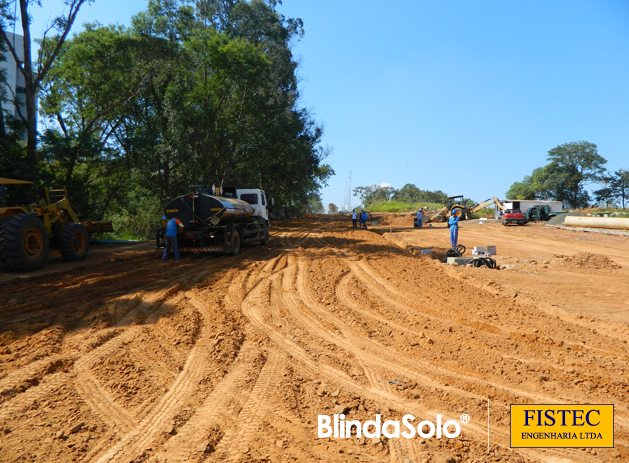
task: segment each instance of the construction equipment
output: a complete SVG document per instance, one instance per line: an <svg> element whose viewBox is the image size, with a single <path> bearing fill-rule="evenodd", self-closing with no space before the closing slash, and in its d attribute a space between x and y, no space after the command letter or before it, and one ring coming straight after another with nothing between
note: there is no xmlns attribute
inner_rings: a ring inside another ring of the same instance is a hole
<svg viewBox="0 0 629 463"><path fill-rule="evenodd" d="M45 198L26 206L7 206L6 185L33 184L30 182L0 178L0 195L1 199L0 216L0 260L11 272L32 271L42 267L47 257L50 246L59 248L65 261L79 261L85 259L88 251L90 233L113 231L112 222L80 222L76 212L69 201L66 189L52 190L45 188Z"/></svg>
<svg viewBox="0 0 629 463"><path fill-rule="evenodd" d="M168 221L175 217L185 226L178 236L178 247L180 251L205 252L227 252L234 256L240 254L241 244L259 243L268 246L269 238L269 222L266 196L263 190L255 189L226 189L220 193L217 189L200 186L198 193L185 195L175 199L166 205L164 217L156 233L156 249L165 247L165 232Z"/></svg>
<svg viewBox="0 0 629 463"><path fill-rule="evenodd" d="M527 221L546 221L558 215L564 214L569 211L553 211L550 206L546 205L535 205L524 211L524 215Z"/></svg>
<svg viewBox="0 0 629 463"><path fill-rule="evenodd" d="M447 221L454 211L459 210L459 216L461 220L465 220L472 219L474 213L479 211L484 208L493 204L499 209L503 211L505 210L501 202L495 197L486 200L471 208L467 204L467 200L462 195L461 195L447 197L446 205L435 212L432 216L428 218L427 222L435 222L439 223Z"/></svg>

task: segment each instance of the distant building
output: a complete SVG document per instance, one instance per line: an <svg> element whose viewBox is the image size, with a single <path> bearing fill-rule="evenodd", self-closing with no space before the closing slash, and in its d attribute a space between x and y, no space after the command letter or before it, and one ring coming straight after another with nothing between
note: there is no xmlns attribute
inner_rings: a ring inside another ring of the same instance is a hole
<svg viewBox="0 0 629 463"><path fill-rule="evenodd" d="M563 209L563 205L562 201L555 201L533 200L516 200L506 199L502 201L504 208L507 209L519 209L523 212L533 206L540 205L548 205L551 211L557 212L561 212Z"/></svg>
<svg viewBox="0 0 629 463"><path fill-rule="evenodd" d="M2 101L2 108L5 114L9 114L19 119L21 114L26 119L26 96L25 81L24 77L20 71L12 53L8 50L8 46L5 44L4 61L0 61L0 68L5 70L6 76L6 83L4 86L4 95L5 101ZM7 32L8 39L12 40L12 44L20 60L23 61L24 57L23 52L23 36Z"/></svg>

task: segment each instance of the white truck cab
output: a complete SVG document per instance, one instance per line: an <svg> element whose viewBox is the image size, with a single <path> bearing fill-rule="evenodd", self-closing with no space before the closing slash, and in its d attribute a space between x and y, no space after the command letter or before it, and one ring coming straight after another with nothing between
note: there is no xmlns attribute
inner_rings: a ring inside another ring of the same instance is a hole
<svg viewBox="0 0 629 463"><path fill-rule="evenodd" d="M259 189L236 189L236 198L249 203L253 207L254 211L254 216L261 217L268 223L268 217L267 200L264 191Z"/></svg>

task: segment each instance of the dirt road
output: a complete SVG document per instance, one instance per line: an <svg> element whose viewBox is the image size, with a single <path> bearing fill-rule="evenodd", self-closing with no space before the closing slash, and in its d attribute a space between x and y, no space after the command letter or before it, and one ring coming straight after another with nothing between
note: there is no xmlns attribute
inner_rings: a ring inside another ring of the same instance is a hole
<svg viewBox="0 0 629 463"><path fill-rule="evenodd" d="M504 270L453 268L428 257L415 257L410 247L445 250L448 230L396 227L392 237L350 228L338 219L313 216L274 227L270 247L251 247L236 258L191 255L180 262L163 262L150 250L119 252L93 266L1 282L0 312L0 461L110 462L149 461L228 461L487 462L616 462L629 460L629 367L627 285L629 281L628 239L596 236L586 242L573 232L537 227L502 228L464 224L460 241L474 245L497 244ZM509 403L580 403L615 403L615 449L509 449ZM409 413L423 420L459 420L464 413L471 417L458 438L317 438L317 416L337 414L363 422L381 414L383 420L397 420ZM486 440L489 401L489 448Z"/></svg>

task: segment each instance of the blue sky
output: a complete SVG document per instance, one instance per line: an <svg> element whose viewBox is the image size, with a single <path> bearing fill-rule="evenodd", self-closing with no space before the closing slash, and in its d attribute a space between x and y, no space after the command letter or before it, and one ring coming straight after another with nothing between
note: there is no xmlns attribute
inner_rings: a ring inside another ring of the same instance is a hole
<svg viewBox="0 0 629 463"><path fill-rule="evenodd" d="M334 148L327 160L337 173L322 192L324 202L342 206L348 171L352 171L352 187L386 183L398 188L410 182L421 188L465 195L477 201L496 196L503 198L510 185L546 163L547 151L563 143L584 140L598 144L599 154L607 159L610 171L629 167L629 2L625 0L482 0L380 1L364 0L285 0L279 11L288 17L298 17L304 20L305 37L293 46L300 63L302 102L325 128L323 144ZM95 21L128 25L131 15L146 8L146 0L98 0L82 10L78 22ZM62 0L44 0L46 8L34 11L34 36L43 30L44 22L63 7Z"/></svg>

